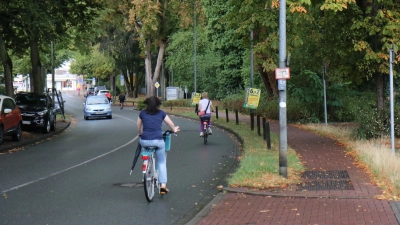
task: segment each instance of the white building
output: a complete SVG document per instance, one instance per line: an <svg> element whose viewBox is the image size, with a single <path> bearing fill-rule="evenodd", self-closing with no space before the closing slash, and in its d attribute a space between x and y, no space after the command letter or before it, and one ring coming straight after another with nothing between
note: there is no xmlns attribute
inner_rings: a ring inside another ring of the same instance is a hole
<svg viewBox="0 0 400 225"><path fill-rule="evenodd" d="M77 90L78 86L82 89L84 85L83 76L69 73L69 63L65 63L61 68L55 69L54 81L56 90L61 91L66 90L70 91L71 90ZM23 91L30 92L29 74L27 75L18 75L14 78L13 85L16 92L21 92ZM46 82L45 86L46 90L53 87L52 83L52 74L46 74Z"/></svg>

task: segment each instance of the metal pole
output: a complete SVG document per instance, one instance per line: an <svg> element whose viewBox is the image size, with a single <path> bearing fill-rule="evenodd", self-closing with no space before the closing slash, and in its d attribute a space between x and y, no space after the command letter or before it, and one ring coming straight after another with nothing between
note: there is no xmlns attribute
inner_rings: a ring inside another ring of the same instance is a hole
<svg viewBox="0 0 400 225"><path fill-rule="evenodd" d="M254 61L253 54L253 31L251 31L250 35L251 39L251 43L250 56L250 65L251 75L250 79L251 83L251 87L253 87L254 83L253 79L254 73L254 69L253 64L254 66L253 59Z"/></svg>
<svg viewBox="0 0 400 225"><path fill-rule="evenodd" d="M324 107L325 121L325 125L327 125L327 109L326 94L326 83L325 79L326 69L326 65L324 65L323 70L323 80L324 96Z"/></svg>
<svg viewBox="0 0 400 225"><path fill-rule="evenodd" d="M287 178L287 135L286 100L286 80L283 80L284 86L279 92L279 114L280 122L279 120L280 126L280 138L279 145L280 143L279 154L279 173L282 177ZM286 0L280 0L279 28L279 68L286 68Z"/></svg>
<svg viewBox="0 0 400 225"><path fill-rule="evenodd" d="M51 59L52 75L52 101L53 99L52 104L54 108L55 90L55 80L54 63L54 45L52 40L51 43Z"/></svg>
<svg viewBox="0 0 400 225"><path fill-rule="evenodd" d="M392 46L390 50L390 63L389 61L390 67L390 104L391 122L391 143L392 151L393 155L395 153L394 140L394 102L393 83L393 63L394 47L392 43Z"/></svg>
<svg viewBox="0 0 400 225"><path fill-rule="evenodd" d="M195 94L197 91L197 87L196 82L197 73L196 56L197 52L196 45L197 40L195 39L197 38L196 31L196 4L194 4L194 90Z"/></svg>

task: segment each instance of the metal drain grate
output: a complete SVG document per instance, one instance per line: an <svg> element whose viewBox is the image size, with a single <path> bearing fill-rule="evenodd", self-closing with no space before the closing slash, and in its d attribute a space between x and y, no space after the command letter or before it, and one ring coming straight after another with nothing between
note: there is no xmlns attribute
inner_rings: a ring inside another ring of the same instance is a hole
<svg viewBox="0 0 400 225"><path fill-rule="evenodd" d="M354 187L346 170L340 170L338 171L306 171L302 174L302 178L307 180L305 182L297 185L297 191L303 191L308 190L306 191L327 190L354 190Z"/></svg>
<svg viewBox="0 0 400 225"><path fill-rule="evenodd" d="M297 191L303 191L308 190L306 191L326 190L354 190L354 188L351 182L351 180L319 180L315 181L308 181L304 183L300 184L297 185Z"/></svg>
<svg viewBox="0 0 400 225"><path fill-rule="evenodd" d="M350 179L350 178L346 170L341 170L337 171L306 171L302 174L302 178L305 179Z"/></svg>

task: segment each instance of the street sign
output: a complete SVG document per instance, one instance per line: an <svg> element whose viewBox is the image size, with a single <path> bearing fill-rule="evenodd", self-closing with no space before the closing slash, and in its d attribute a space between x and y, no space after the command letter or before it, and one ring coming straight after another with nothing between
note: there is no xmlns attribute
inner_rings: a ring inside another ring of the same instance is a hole
<svg viewBox="0 0 400 225"><path fill-rule="evenodd" d="M157 82L155 83L155 87L158 89L160 86L161 85Z"/></svg>
<svg viewBox="0 0 400 225"><path fill-rule="evenodd" d="M290 79L290 72L289 68L276 68L275 71L275 75L277 80L282 79Z"/></svg>

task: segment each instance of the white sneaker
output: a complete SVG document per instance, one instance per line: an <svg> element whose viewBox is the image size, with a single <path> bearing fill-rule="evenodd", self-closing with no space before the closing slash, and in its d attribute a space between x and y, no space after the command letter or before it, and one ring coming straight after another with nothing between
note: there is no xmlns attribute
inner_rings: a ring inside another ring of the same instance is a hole
<svg viewBox="0 0 400 225"><path fill-rule="evenodd" d="M200 132L200 137L203 137L204 136L203 132Z"/></svg>
<svg viewBox="0 0 400 225"><path fill-rule="evenodd" d="M212 131L210 127L208 128L208 132L211 136L212 132Z"/></svg>

